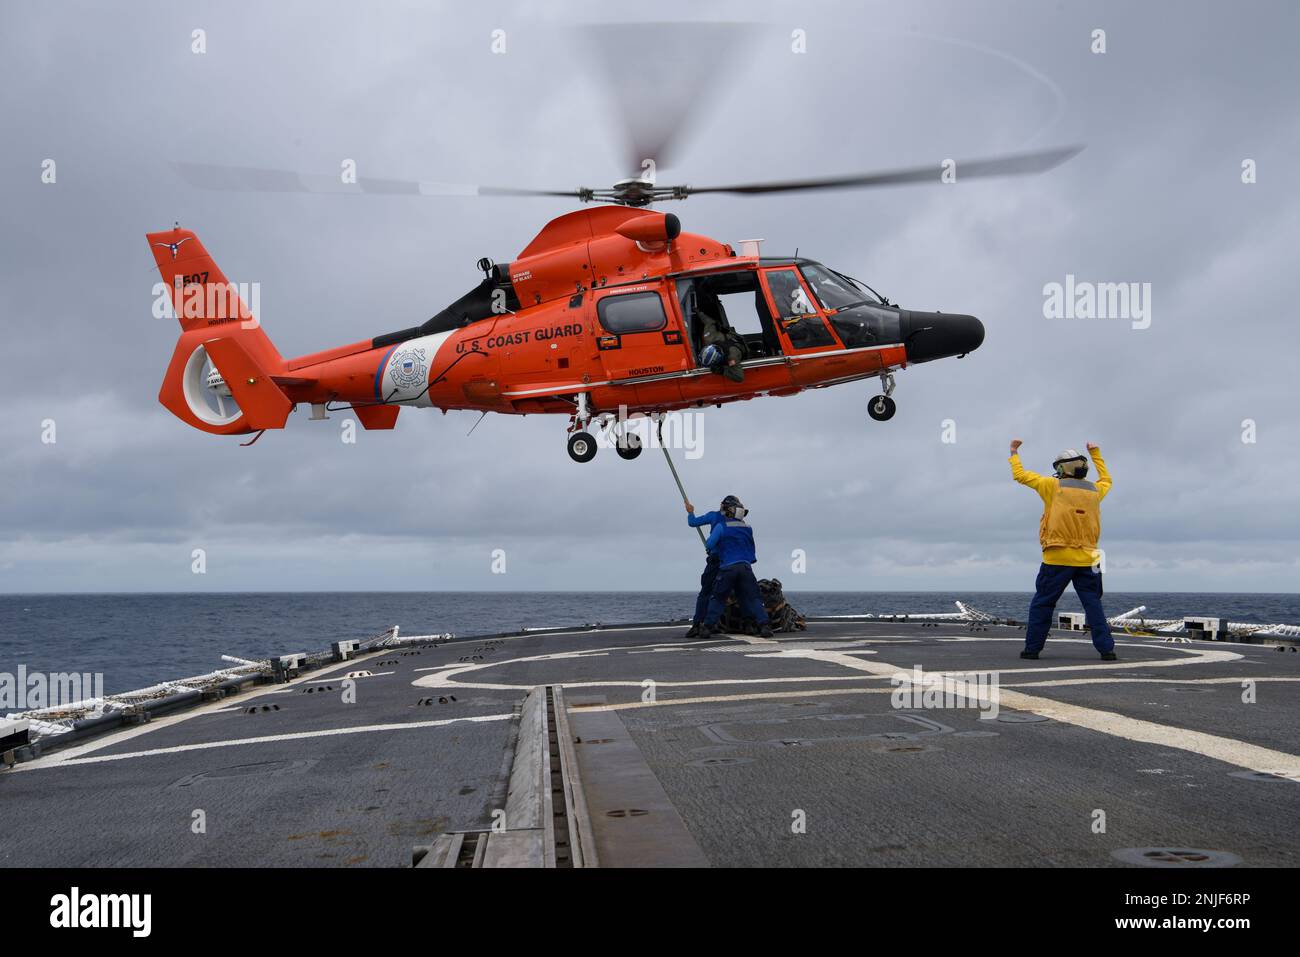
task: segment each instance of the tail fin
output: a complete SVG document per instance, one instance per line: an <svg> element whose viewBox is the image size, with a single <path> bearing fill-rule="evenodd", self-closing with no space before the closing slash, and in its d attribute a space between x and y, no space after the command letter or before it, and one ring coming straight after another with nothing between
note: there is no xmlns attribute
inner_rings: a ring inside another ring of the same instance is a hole
<svg viewBox="0 0 1300 957"><path fill-rule="evenodd" d="M221 271L193 232L177 228L146 235L177 319L182 330L159 395L160 402L176 416L196 428L216 434L242 434L265 428L281 428L292 404L271 378L286 372L286 364L261 327L244 297L257 304L257 285L235 287Z"/></svg>

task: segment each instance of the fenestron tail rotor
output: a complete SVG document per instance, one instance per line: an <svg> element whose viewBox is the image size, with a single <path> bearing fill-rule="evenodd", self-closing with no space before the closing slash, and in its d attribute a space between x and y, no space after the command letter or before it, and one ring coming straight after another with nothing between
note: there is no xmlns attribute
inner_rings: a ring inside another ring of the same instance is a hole
<svg viewBox="0 0 1300 957"><path fill-rule="evenodd" d="M243 414L229 387L203 345L197 345L184 368L182 386L186 403L193 414L207 424L215 426L229 425L239 419Z"/></svg>

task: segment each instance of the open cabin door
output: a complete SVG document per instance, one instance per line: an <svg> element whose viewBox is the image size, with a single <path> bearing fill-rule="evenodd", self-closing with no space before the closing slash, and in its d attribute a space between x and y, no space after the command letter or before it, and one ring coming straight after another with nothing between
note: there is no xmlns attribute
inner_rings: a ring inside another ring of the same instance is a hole
<svg viewBox="0 0 1300 957"><path fill-rule="evenodd" d="M745 361L779 358L783 351L770 308L753 270L733 270L724 272L680 278L677 282L677 295L685 318L693 356L697 357L704 346L702 333L705 323L711 323L723 333L736 336L744 343Z"/></svg>

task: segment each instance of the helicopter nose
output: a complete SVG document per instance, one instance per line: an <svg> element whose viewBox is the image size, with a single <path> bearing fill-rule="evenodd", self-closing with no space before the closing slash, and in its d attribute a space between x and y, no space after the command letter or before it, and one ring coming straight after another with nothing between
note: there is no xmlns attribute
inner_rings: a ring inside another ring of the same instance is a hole
<svg viewBox="0 0 1300 957"><path fill-rule="evenodd" d="M947 357L964 355L977 349L983 343L985 330L979 319L971 315L907 311L901 318L901 331L909 363L919 363Z"/></svg>

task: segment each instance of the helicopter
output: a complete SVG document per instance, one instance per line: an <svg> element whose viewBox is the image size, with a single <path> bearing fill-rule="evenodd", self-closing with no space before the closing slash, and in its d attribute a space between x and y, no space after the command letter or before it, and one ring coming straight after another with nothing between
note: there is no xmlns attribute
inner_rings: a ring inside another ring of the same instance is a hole
<svg viewBox="0 0 1300 957"><path fill-rule="evenodd" d="M282 357L194 232L178 226L146 235L182 330L159 393L160 404L192 427L217 435L245 435L283 428L296 406L310 406L312 420L347 409L369 430L393 429L403 407L567 416L567 452L575 462L590 462L599 448L593 430L611 432L620 458L635 459L643 446L628 420L764 397L778 397L872 378L881 389L866 405L869 418L886 422L896 413L894 372L912 365L971 354L984 342L984 327L976 316L904 309L849 275L808 257L763 255L760 239L729 243L683 230L679 216L652 207L702 194L756 195L950 181L954 168L961 179L1046 172L1079 152L1075 146L975 160L832 177L702 187L657 184L654 157L664 155L679 123L663 124L671 110L657 112L655 143L632 135L632 168L639 172L607 187L544 191L515 187L456 187L390 180L358 180L353 191L390 194L470 191L481 196L562 196L588 205L552 219L507 265L480 258L482 281L422 324L296 358ZM174 162L181 175L199 188L314 191L306 178L280 171ZM709 361L705 330L724 337L731 361ZM628 110L625 121L647 114Z"/></svg>

